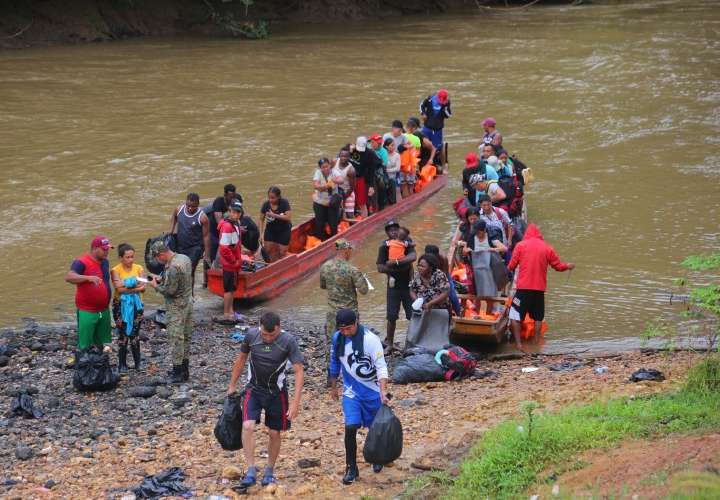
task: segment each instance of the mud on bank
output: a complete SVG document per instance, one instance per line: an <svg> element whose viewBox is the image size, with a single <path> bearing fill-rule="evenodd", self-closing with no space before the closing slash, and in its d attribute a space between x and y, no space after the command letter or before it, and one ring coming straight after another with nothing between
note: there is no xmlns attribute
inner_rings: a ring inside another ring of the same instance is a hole
<svg viewBox="0 0 720 500"><path fill-rule="evenodd" d="M131 370L115 392L83 395L71 388L72 370L66 367L75 340L72 326L48 327L31 323L23 330L3 330L0 341L11 349L0 368L0 408L4 415L16 390L27 389L46 415L36 421L0 416L0 459L7 466L0 480L0 496L25 499L49 496L59 498L120 498L146 476L176 465L184 469L193 495L226 494L243 470L244 460L240 452L224 452L211 433L222 406L231 365L240 345L231 338L234 329L206 323L196 325L192 346L190 383L182 385L165 385L163 378L167 365L166 333L148 321L144 326L143 354L147 363L141 372ZM307 361L306 390L301 414L287 433L277 470L280 487L275 495L305 495L317 498L357 497L367 495L386 499L404 490L409 480L425 470L444 470L452 473L471 445L487 429L507 418L518 417L520 402L535 399L550 412L564 405L611 397L639 395L669 390L686 372L697 356L687 352L668 355L633 352L583 358L575 356L538 356L533 358L480 361L480 369L496 372L493 376L454 383L433 383L391 387L395 410L404 425L405 445L403 456L377 476L363 463L360 482L347 488L339 484L344 465L341 407L327 396L325 388L324 356L318 328L284 323L283 327L297 336ZM667 378L664 382L629 383L629 374L641 367L659 368ZM552 372L547 367L563 362L582 363L582 367L566 372ZM266 433L259 432L258 463L263 466L266 458ZM137 387L151 387L149 397L135 397ZM521 368L532 365L540 370L523 374ZM607 365L607 373L596 374L594 368ZM257 487L250 494L266 494Z"/></svg>

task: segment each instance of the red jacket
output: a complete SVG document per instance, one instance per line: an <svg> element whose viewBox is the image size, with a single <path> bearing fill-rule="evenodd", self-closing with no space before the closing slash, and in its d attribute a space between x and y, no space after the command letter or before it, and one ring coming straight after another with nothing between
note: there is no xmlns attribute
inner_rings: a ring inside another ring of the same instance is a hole
<svg viewBox="0 0 720 500"><path fill-rule="evenodd" d="M241 230L239 225L228 220L223 220L218 224L219 246L220 262L224 271L240 271L242 262L241 255L242 246L241 245Z"/></svg>
<svg viewBox="0 0 720 500"><path fill-rule="evenodd" d="M552 246L544 242L542 234L535 224L529 224L522 241L515 246L508 268L512 272L519 264L520 268L517 283L517 289L545 291L547 287L547 269L549 264L557 271L564 271L568 269L568 265L562 262Z"/></svg>

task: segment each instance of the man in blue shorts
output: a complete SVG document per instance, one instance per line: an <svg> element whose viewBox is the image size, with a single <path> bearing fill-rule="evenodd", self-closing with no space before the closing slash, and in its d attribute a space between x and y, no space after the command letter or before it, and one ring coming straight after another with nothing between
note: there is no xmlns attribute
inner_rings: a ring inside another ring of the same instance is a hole
<svg viewBox="0 0 720 500"><path fill-rule="evenodd" d="M339 400L338 377L342 370L343 388L342 405L345 423L346 472L342 480L343 484L350 484L360 477L357 465L357 432L360 427L370 427L381 405L387 401L387 390L388 372L381 342L377 336L358 323L356 313L351 309L340 309L336 315L336 327L338 331L334 333L332 340L329 370L329 377L331 384L330 395L335 400ZM382 465L373 464L373 471L377 473L382 470Z"/></svg>
<svg viewBox="0 0 720 500"><path fill-rule="evenodd" d="M228 388L228 395L235 393L237 383L247 363L249 367L248 382L244 391L242 443L247 465L246 475L241 482L241 486L250 487L256 485L257 471L255 464L255 444L254 433L255 425L260 422L261 411L265 410L265 424L269 431L269 450L268 464L265 468L261 483L263 487L276 482L274 467L280 452L281 440L281 431L289 430L292 420L298 415L304 379L303 360L296 339L291 335L281 330L279 316L273 312L266 312L261 316L259 329L251 331L245 336L233 367L231 378ZM288 404L288 393L286 383L285 370L288 360L292 364L295 376L294 399Z"/></svg>

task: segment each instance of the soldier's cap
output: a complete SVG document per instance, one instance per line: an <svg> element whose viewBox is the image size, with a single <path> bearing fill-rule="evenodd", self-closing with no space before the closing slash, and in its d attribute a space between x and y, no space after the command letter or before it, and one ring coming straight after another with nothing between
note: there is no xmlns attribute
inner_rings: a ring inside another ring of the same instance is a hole
<svg viewBox="0 0 720 500"><path fill-rule="evenodd" d="M397 227L399 228L400 226L398 222L392 219L391 219L386 222L384 227L386 230L391 227Z"/></svg>
<svg viewBox="0 0 720 500"><path fill-rule="evenodd" d="M155 241L151 247L150 252L153 257L156 257L161 254L170 251L170 249L167 244L163 241Z"/></svg>
<svg viewBox="0 0 720 500"><path fill-rule="evenodd" d="M357 322L357 317L355 311L351 309L339 309L336 314L336 327L339 328L348 326L353 325Z"/></svg>
<svg viewBox="0 0 720 500"><path fill-rule="evenodd" d="M340 238L335 241L335 248L338 250L353 249L354 245L349 241L343 238Z"/></svg>

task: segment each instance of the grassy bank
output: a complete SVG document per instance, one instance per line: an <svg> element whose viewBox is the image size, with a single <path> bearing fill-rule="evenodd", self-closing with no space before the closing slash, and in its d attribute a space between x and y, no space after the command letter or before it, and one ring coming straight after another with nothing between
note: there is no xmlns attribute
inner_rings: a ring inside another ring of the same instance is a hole
<svg viewBox="0 0 720 500"><path fill-rule="evenodd" d="M487 432L475 446L461 468L459 476L452 480L443 474L426 476L412 485L409 495L420 496L433 482L439 496L461 499L470 498L510 498L524 495L529 487L544 480L540 473L564 472L583 465L576 457L585 450L610 448L627 439L656 439L672 433L685 433L697 430L720 428L720 358L712 357L697 365L689 374L685 385L675 393L638 398L626 398L579 407L572 407L555 414L541 414L530 405L524 407L530 416L522 421L508 421Z"/></svg>

